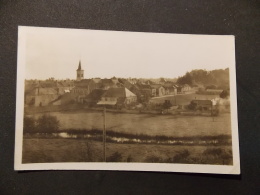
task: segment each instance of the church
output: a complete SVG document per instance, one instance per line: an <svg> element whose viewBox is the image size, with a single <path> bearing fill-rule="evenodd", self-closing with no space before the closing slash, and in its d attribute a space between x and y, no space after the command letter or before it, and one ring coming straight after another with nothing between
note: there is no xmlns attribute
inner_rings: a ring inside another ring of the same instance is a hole
<svg viewBox="0 0 260 195"><path fill-rule="evenodd" d="M81 67L81 61L79 61L78 69L76 70L77 74L76 80L78 81L82 81L80 80L84 79L84 71Z"/></svg>
<svg viewBox="0 0 260 195"><path fill-rule="evenodd" d="M96 90L100 90L99 92L101 93L102 90L102 94L99 94L101 99L102 96L102 101L97 104L106 103L107 103L108 98L110 101L112 98L115 104L119 104L120 101L122 105L123 104L129 104L137 101L136 95L131 92L120 83L117 78L114 77L109 79L94 78L88 79L84 79L84 70L83 70L81 65L81 61L79 61L79 63L78 67L76 71L76 77L75 86L71 91L71 93L75 94L77 97L77 102L84 103L84 102L88 102L92 92L94 93Z"/></svg>

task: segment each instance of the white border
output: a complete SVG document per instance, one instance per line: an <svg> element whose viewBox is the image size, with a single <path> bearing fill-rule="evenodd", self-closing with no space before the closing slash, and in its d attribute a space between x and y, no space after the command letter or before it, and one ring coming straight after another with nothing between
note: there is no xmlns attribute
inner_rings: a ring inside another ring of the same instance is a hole
<svg viewBox="0 0 260 195"><path fill-rule="evenodd" d="M189 164L178 164L156 163L89 163L85 162L75 163L42 163L22 164L22 154L23 132L24 99L24 90L25 68L26 37L28 31L32 31L36 28L42 28L42 30L47 29L42 27L32 27L18 26L18 44L17 67L17 83L16 106L16 128L14 166L14 170L113 170L120 171L118 170L133 171L149 171L172 172L206 173L225 174L240 174L240 165L239 150L238 133L237 110L236 78L235 65L235 37L230 35L219 35L222 36L229 36L233 38L233 64L231 64L229 68L230 74L230 82L231 116L232 140L233 161L233 165L228 166L226 165L211 165Z"/></svg>

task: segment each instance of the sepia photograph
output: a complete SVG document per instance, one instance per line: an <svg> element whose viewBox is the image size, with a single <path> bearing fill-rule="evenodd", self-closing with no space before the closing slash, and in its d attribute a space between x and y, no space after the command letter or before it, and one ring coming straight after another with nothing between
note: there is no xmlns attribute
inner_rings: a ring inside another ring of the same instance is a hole
<svg viewBox="0 0 260 195"><path fill-rule="evenodd" d="M231 35L201 35L114 31L36 27L20 26L18 32L17 85L16 121L15 160L15 170L110 170L184 172L230 174L240 174L237 111L235 51L235 37Z"/></svg>

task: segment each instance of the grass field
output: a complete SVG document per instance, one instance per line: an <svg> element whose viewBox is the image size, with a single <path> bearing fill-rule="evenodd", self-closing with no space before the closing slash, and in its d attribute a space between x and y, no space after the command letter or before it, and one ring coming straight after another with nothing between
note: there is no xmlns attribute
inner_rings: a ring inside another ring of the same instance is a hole
<svg viewBox="0 0 260 195"><path fill-rule="evenodd" d="M192 136L213 136L222 134L225 135L231 135L230 113L224 113L214 118L214 122L212 117L204 116L193 116L171 115L138 114L116 113L110 113L108 112L106 116L106 122L108 130L112 130L116 132L122 132L136 134L159 135L173 136L177 137ZM72 112L53 112L49 114L56 116L60 122L60 129L103 129L103 116L102 112L93 112L76 111ZM38 117L43 114L41 113L33 115L34 117Z"/></svg>
<svg viewBox="0 0 260 195"><path fill-rule="evenodd" d="M190 104L191 100L197 99L202 100L211 100L217 97L219 97L219 95L210 95L196 94L192 93L194 94L179 94L175 96L168 96L164 97L156 98L151 99L150 102L155 103L164 103L165 100L170 100L173 105L175 105L175 97L176 99L176 105L186 105Z"/></svg>
<svg viewBox="0 0 260 195"><path fill-rule="evenodd" d="M206 155L204 151L208 149L209 150L223 151L228 153L231 149L231 146L178 146L156 145L132 144L125 144L107 143L107 158L111 157L116 151L121 157L118 162L168 162L169 160L173 163L212 164L232 164L232 159L230 153L228 156L218 155L220 156L210 154ZM102 162L102 142L85 140L65 139L23 139L23 156L22 163L33 163L56 162ZM181 156L180 154L187 154Z"/></svg>

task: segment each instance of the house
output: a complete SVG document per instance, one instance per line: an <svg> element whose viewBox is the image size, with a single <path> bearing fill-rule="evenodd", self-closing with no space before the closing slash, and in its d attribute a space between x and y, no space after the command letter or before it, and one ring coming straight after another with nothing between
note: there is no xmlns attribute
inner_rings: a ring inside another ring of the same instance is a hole
<svg viewBox="0 0 260 195"><path fill-rule="evenodd" d="M151 85L143 84L139 84L136 86L140 89L140 93L143 95L149 96L151 97L155 97L156 95L156 88L152 88Z"/></svg>
<svg viewBox="0 0 260 195"><path fill-rule="evenodd" d="M124 87L120 87L118 88L110 88L102 95L101 100L96 104L101 105L107 105L112 106L123 107L130 104L138 102L137 101L137 96L126 88Z"/></svg>
<svg viewBox="0 0 260 195"><path fill-rule="evenodd" d="M182 87L182 91L183 93L187 92L191 90L191 88L188 84L184 84Z"/></svg>
<svg viewBox="0 0 260 195"><path fill-rule="evenodd" d="M165 89L162 85L158 84L153 84L151 85L150 85L152 89L155 89L156 91L156 96L161 96L165 95Z"/></svg>
<svg viewBox="0 0 260 195"><path fill-rule="evenodd" d="M164 87L165 89L165 95L176 95L177 93L177 88L173 86L171 87Z"/></svg>
<svg viewBox="0 0 260 195"><path fill-rule="evenodd" d="M58 91L52 88L46 87L47 88L39 87L35 87L35 88L28 92L27 93L25 96L25 103L26 105L37 106L46 106L50 104L54 101L59 98L60 94L59 96Z"/></svg>
<svg viewBox="0 0 260 195"><path fill-rule="evenodd" d="M175 86L177 90L177 94L182 94L183 92L183 87L179 85L176 85L175 83L174 88Z"/></svg>
<svg viewBox="0 0 260 195"><path fill-rule="evenodd" d="M112 87L116 87L118 82L118 80L114 78L115 79L101 79L99 82L101 86L101 88L106 90Z"/></svg>
<svg viewBox="0 0 260 195"><path fill-rule="evenodd" d="M167 82L163 83L163 87L165 88L169 87L173 87L174 85L174 83L170 81L165 81Z"/></svg>

